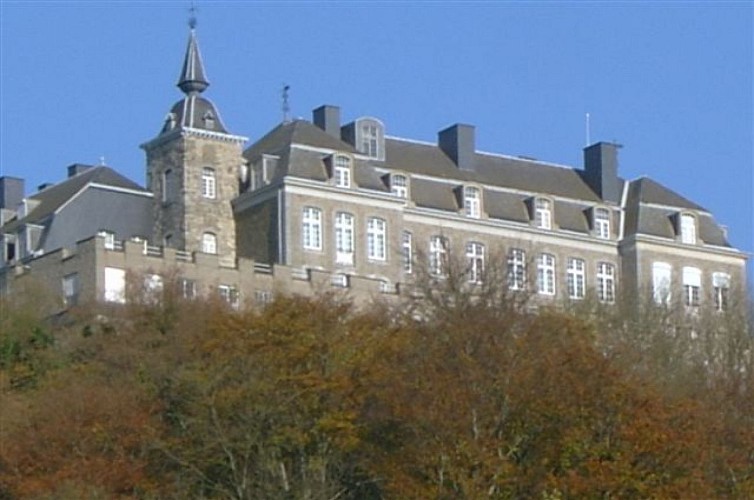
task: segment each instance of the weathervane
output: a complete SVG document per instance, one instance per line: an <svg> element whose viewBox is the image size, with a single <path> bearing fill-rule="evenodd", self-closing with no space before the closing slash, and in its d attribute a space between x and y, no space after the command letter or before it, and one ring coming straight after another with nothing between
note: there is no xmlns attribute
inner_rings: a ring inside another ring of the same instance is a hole
<svg viewBox="0 0 754 500"><path fill-rule="evenodd" d="M196 14L197 8L196 8L193 0L191 2L191 6L189 9L190 15L188 23L190 28L192 30L196 28L197 22Z"/></svg>
<svg viewBox="0 0 754 500"><path fill-rule="evenodd" d="M290 85L284 84L282 91L282 105L283 119L283 123L288 123L290 120L290 115L289 95Z"/></svg>

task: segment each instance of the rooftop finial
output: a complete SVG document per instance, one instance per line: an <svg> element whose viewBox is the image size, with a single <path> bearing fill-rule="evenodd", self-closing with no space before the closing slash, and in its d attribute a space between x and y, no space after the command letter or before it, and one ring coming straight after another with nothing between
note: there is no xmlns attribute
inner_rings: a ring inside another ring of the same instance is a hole
<svg viewBox="0 0 754 500"><path fill-rule="evenodd" d="M282 103L283 119L283 123L287 123L290 122L290 114L289 95L290 85L284 84L282 91Z"/></svg>
<svg viewBox="0 0 754 500"><path fill-rule="evenodd" d="M209 85L204 73L203 63L200 55L195 32L196 20L193 16L193 12L196 10L192 3L192 16L188 24L191 26L187 50L178 83L178 87L187 95L194 95L199 94L205 90Z"/></svg>
<svg viewBox="0 0 754 500"><path fill-rule="evenodd" d="M196 8L193 0L191 2L191 6L189 9L190 14L188 22L189 28L193 30L196 28L197 22L196 14L197 8Z"/></svg>

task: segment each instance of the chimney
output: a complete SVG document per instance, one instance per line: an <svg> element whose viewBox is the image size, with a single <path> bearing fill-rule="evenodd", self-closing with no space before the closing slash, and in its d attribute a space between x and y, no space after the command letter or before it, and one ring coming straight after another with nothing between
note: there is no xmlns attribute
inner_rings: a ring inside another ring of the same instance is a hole
<svg viewBox="0 0 754 500"><path fill-rule="evenodd" d="M338 106L328 105L323 105L315 109L312 112L314 126L315 125L320 128L335 138L340 139L340 109Z"/></svg>
<svg viewBox="0 0 754 500"><path fill-rule="evenodd" d="M23 201L25 190L25 183L24 179L13 177L4 176L0 178L0 209L4 209L15 210L18 205Z"/></svg>
<svg viewBox="0 0 754 500"><path fill-rule="evenodd" d="M585 173L584 178L587 183L597 195L605 201L620 204L621 190L621 182L617 175L618 167L617 151L621 146L613 143L599 142L584 148L584 169Z"/></svg>
<svg viewBox="0 0 754 500"><path fill-rule="evenodd" d="M54 185L54 183L50 182L46 182L39 185L38 186L38 191L42 191Z"/></svg>
<svg viewBox="0 0 754 500"><path fill-rule="evenodd" d="M438 133L438 145L443 152L462 170L474 170L475 140L475 130L474 126L465 124L454 124Z"/></svg>
<svg viewBox="0 0 754 500"><path fill-rule="evenodd" d="M91 165L88 165L76 163L71 165L67 167L68 178L72 177L90 169L93 168Z"/></svg>

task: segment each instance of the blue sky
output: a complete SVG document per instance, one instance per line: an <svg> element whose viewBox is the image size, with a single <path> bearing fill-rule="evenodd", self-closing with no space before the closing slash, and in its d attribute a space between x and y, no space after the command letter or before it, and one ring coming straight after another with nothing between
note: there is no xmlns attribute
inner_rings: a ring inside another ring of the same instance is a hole
<svg viewBox="0 0 754 500"><path fill-rule="evenodd" d="M621 142L620 175L632 179L645 174L710 210L729 230L731 243L745 251L754 253L754 63L753 4L749 2L268 2L198 1L198 38L211 85L205 95L215 102L229 131L255 140L281 120L281 86L289 84L292 115L309 119L312 109L322 104L340 105L344 122L369 114L383 120L390 135L434 142L437 131L457 121L476 125L478 149L580 167L586 138L585 115L590 113L590 139ZM187 38L188 1L58 2L0 0L0 174L27 178L27 191L42 183L60 181L70 163L106 163L143 184L144 156L138 145L155 136L168 110L181 96L176 83Z"/></svg>

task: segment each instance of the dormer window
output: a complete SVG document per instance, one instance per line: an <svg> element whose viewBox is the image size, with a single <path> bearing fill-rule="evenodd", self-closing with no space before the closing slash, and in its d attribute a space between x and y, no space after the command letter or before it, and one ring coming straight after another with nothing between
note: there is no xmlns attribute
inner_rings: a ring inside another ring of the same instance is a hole
<svg viewBox="0 0 754 500"><path fill-rule="evenodd" d="M256 190L268 184L273 176L278 163L279 157L271 155L264 155L261 160L253 164L251 170L251 190Z"/></svg>
<svg viewBox="0 0 754 500"><path fill-rule="evenodd" d="M336 187L347 188L351 187L351 160L347 156L341 155L337 155L334 159L333 174L334 182Z"/></svg>
<svg viewBox="0 0 754 500"><path fill-rule="evenodd" d="M548 230L552 228L552 204L550 200L542 198L536 198L534 205L534 223L537 228L546 229Z"/></svg>
<svg viewBox="0 0 754 500"><path fill-rule="evenodd" d="M611 230L610 225L610 212L604 208L596 208L593 213L594 221L594 232L597 238L604 239L610 239Z"/></svg>
<svg viewBox="0 0 754 500"><path fill-rule="evenodd" d="M209 129L213 129L215 126L215 117L211 110L207 110L204 114L202 118L204 123L205 128Z"/></svg>
<svg viewBox="0 0 754 500"><path fill-rule="evenodd" d="M393 174L390 178L390 189L392 194L400 198L407 199L408 197L408 177L402 174Z"/></svg>
<svg viewBox="0 0 754 500"><path fill-rule="evenodd" d="M475 187L465 187L463 190L463 194L464 212L467 217L474 218L480 218L481 214L481 194L479 189Z"/></svg>
<svg viewBox="0 0 754 500"><path fill-rule="evenodd" d="M696 244L697 240L696 222L696 218L692 215L688 214L682 214L680 218L680 230L681 242L685 244Z"/></svg>
<svg viewBox="0 0 754 500"><path fill-rule="evenodd" d="M346 126L346 130L345 139L349 142L360 152L372 159L383 161L385 157L384 144L384 126L379 120L372 118L359 118L350 126Z"/></svg>

